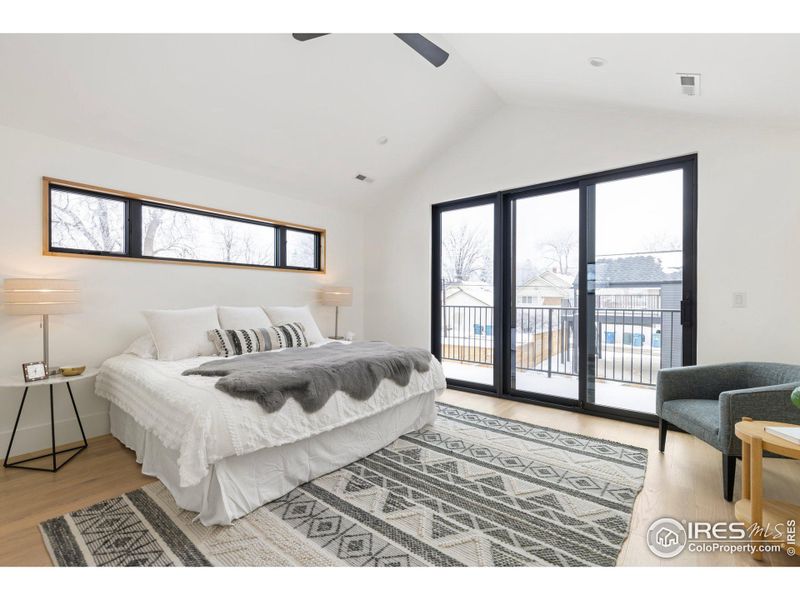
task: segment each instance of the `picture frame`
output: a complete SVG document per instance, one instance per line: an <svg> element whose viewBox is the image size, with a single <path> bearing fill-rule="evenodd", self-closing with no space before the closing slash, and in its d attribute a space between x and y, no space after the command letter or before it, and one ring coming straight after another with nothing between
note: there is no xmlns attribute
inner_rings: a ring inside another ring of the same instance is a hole
<svg viewBox="0 0 800 600"><path fill-rule="evenodd" d="M26 383L48 379L48 369L46 364L42 361L36 361L34 362L23 363L22 367L24 378Z"/></svg>

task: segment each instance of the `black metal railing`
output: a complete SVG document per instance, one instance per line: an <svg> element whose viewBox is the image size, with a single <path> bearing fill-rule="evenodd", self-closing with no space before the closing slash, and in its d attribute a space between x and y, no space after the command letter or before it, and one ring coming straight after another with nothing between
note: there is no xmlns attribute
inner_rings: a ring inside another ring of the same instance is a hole
<svg viewBox="0 0 800 600"><path fill-rule="evenodd" d="M600 308L595 310L596 355L595 378L648 385L655 385L658 371L663 368L681 365L681 335L680 310L676 309L647 310L643 309L606 309Z"/></svg>
<svg viewBox="0 0 800 600"><path fill-rule="evenodd" d="M597 379L654 386L659 368L680 365L681 347L680 311L676 309L596 308L595 313L595 374ZM518 370L542 372L550 376L554 374L578 376L578 309L567 307L517 307L514 335L514 362ZM442 311L442 358L474 364L489 365L494 364L494 340L493 307L443 306Z"/></svg>
<svg viewBox="0 0 800 600"><path fill-rule="evenodd" d="M493 307L479 306L442 306L442 357L463 362L492 365L494 361L494 341Z"/></svg>
<svg viewBox="0 0 800 600"><path fill-rule="evenodd" d="M542 371L551 374L577 374L577 341L578 309L559 307L517 307L516 312L516 340L514 345L516 367L520 370Z"/></svg>

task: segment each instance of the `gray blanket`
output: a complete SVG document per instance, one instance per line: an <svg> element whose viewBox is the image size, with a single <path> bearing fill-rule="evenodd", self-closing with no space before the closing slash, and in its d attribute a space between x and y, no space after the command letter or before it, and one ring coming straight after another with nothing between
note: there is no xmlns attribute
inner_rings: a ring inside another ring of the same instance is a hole
<svg viewBox="0 0 800 600"><path fill-rule="evenodd" d="M292 348L277 352L268 352L244 355L232 359L212 361L185 371L182 375L197 375L221 377L214 387L235 397L256 401L269 413L279 410L290 396L298 401L306 412L314 412L320 409L336 391L343 391L359 401L369 399L383 379L390 379L400 386L406 386L414 370L423 373L429 371L431 355L428 351L416 348L396 347L384 342L357 342L349 345L334 343L315 348Z"/></svg>

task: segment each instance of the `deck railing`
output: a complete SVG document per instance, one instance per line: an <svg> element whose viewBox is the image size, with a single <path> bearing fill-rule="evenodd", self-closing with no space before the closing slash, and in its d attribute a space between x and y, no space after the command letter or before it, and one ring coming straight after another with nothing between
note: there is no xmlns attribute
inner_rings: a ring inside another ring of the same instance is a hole
<svg viewBox="0 0 800 600"><path fill-rule="evenodd" d="M596 308L595 313L595 374L598 379L654 386L659 368L680 365L680 311L676 309ZM514 335L514 361L517 370L574 376L578 375L578 309L566 307L517 307ZM494 334L493 307L443 306L442 311L442 358L474 364L490 365L494 363Z"/></svg>
<svg viewBox="0 0 800 600"><path fill-rule="evenodd" d="M600 308L619 309L661 309L661 294L597 294L595 297L596 301L596 305Z"/></svg>

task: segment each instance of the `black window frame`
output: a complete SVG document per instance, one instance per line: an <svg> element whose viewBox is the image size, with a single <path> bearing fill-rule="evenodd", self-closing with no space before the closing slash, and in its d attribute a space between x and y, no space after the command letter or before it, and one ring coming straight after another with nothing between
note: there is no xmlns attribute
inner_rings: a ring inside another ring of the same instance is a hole
<svg viewBox="0 0 800 600"><path fill-rule="evenodd" d="M79 256L168 263L174 263L315 273L326 273L326 229L296 224L177 202L74 182L43 177L43 194L45 221L43 254L58 256ZM260 226L273 229L275 265L271 265L168 257L147 256L142 254L142 210L145 206ZM125 203L125 222L123 241L124 252L110 252L54 246L52 240L52 191L65 191ZM291 266L287 264L286 231L294 231L314 235L314 267Z"/></svg>
<svg viewBox="0 0 800 600"><path fill-rule="evenodd" d="M277 232L279 243L277 248L282 258L282 263L286 266L283 268L315 271L317 266L321 264L321 254L322 250L320 242L319 234L313 231L296 227L285 226L280 228L279 232ZM289 231L293 231L302 233L315 235L314 243L315 247L314 255L315 267L313 268L291 265L288 264L287 236L286 235Z"/></svg>
<svg viewBox="0 0 800 600"><path fill-rule="evenodd" d="M46 194L47 204L46 208L47 212L47 226L45 230L47 249L53 253L84 254L91 254L101 256L120 258L128 256L130 251L130 245L129 226L127 225L130 221L130 204L123 198L100 193L93 190L88 190L56 184L47 185ZM90 196L113 201L122 202L124 207L123 248L123 252L113 252L77 249L53 246L52 241L52 189L70 192L77 192L85 196Z"/></svg>

